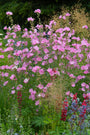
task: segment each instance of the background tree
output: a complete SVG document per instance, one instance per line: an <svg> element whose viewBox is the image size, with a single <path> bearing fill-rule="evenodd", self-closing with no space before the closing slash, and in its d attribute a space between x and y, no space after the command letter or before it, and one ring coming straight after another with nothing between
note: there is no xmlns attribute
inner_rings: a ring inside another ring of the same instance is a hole
<svg viewBox="0 0 90 135"><path fill-rule="evenodd" d="M61 7L64 5L68 6L69 7L70 7L76 4L77 3L82 3L82 7L86 7L86 12L89 12L90 14L90 2L87 0L71 0L73 1L69 0L68 1L66 0L44 0L46 1L38 0L39 1L35 0L0 0L0 12L1 10L0 15L0 29L4 29L2 28L6 25L9 25L9 20L6 16L6 11L12 11L13 13L14 23L22 25L20 26L23 27L29 27L27 20L27 19L29 16L36 17L34 13L34 10L38 8L41 9L42 13L41 12L41 17L42 23L45 19L45 17L48 21L48 18L56 12L56 13L61 11Z"/></svg>

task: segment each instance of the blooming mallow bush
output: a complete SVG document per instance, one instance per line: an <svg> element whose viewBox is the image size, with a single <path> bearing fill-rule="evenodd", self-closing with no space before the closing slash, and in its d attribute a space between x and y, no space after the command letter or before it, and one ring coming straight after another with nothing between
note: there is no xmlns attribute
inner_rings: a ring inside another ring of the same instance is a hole
<svg viewBox="0 0 90 135"><path fill-rule="evenodd" d="M2 54L0 55L0 59L4 59L4 54L7 54L8 62L8 63L9 64L0 66L0 87L2 87L2 89L6 89L7 93L9 93L9 95L13 95L18 101L20 107L22 100L24 100L24 97L33 102L34 107L38 108L43 105L41 99L44 99L47 92L48 92L49 88L54 82L54 80L58 78L56 77L68 76L68 80L70 84L70 86L66 89L65 90L67 98L66 97L62 107L61 121L62 120L66 121L67 119L67 113L69 118L69 120L72 127L74 120L76 120L77 115L78 117L78 125L81 127L84 121L86 115L88 111L88 107L86 106L89 106L89 112L90 110L90 55L90 44L87 39L80 39L80 37L75 37L74 35L75 33L74 28L72 31L69 27L61 28L60 28L55 31L52 29L53 25L56 25L56 23L53 19L48 25L45 25L45 31L43 30L43 26L42 24L38 24L34 26L29 30L25 27L21 32L21 27L17 24L9 26L10 27L5 26L3 30L6 30L6 34L3 40L5 40L6 44L4 49L2 49L2 43L0 43L0 51ZM29 17L26 21L33 22L34 22L35 18ZM6 15L11 17L14 13L7 11ZM40 14L42 10L38 9L34 11L35 13ZM67 13L66 14L63 18L64 19L70 16L70 15L71 14ZM82 103L83 104L79 105L78 104L77 97ZM89 27L83 26L83 28L87 28ZM63 16L59 16L59 20L61 17ZM70 102L69 104L69 100L70 98ZM77 93L76 95L74 94Z"/></svg>

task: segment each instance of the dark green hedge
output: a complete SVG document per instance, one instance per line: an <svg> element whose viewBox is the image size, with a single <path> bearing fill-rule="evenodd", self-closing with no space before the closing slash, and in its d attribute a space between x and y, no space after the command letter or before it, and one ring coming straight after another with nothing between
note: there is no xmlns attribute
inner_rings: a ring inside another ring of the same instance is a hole
<svg viewBox="0 0 90 135"><path fill-rule="evenodd" d="M28 17L33 16L31 17L36 17L34 13L34 10L38 8L41 9L42 13L41 14L41 18L43 22L44 18L45 17L50 17L54 12L59 11L60 11L61 6L65 4L65 5L70 6L71 6L80 1L81 3L82 1L84 8L85 6L87 10L89 13L90 2L87 0L67 0L69 1L65 0L44 0L46 1L40 0L0 0L0 29L4 29L2 28L6 25L9 25L9 20L6 16L6 11L12 11L13 13L14 22L15 24L19 24L23 27L27 27L29 26L27 20Z"/></svg>

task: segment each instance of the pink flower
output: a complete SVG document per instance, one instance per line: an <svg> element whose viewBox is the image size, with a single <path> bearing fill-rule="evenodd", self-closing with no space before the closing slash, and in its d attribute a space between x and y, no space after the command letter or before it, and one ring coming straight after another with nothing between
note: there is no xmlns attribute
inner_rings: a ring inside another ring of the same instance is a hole
<svg viewBox="0 0 90 135"><path fill-rule="evenodd" d="M24 81L24 83L28 83L29 79L27 78L25 78Z"/></svg>
<svg viewBox="0 0 90 135"><path fill-rule="evenodd" d="M40 94L42 95L40 96L45 97L45 94L43 93Z"/></svg>
<svg viewBox="0 0 90 135"><path fill-rule="evenodd" d="M70 91L66 92L66 95L69 96L70 95Z"/></svg>
<svg viewBox="0 0 90 135"><path fill-rule="evenodd" d="M86 25L82 26L82 28L88 29L88 27L89 26Z"/></svg>
<svg viewBox="0 0 90 135"><path fill-rule="evenodd" d="M87 84L83 82L81 85L83 87L87 86L85 85Z"/></svg>
<svg viewBox="0 0 90 135"><path fill-rule="evenodd" d="M66 18L64 15L63 17L64 21Z"/></svg>
<svg viewBox="0 0 90 135"><path fill-rule="evenodd" d="M44 74L44 70L42 69L40 69L39 72L40 74Z"/></svg>
<svg viewBox="0 0 90 135"><path fill-rule="evenodd" d="M43 92L46 92L47 91L47 87L44 87L43 90Z"/></svg>
<svg viewBox="0 0 90 135"><path fill-rule="evenodd" d="M38 66L36 66L32 68L32 70L34 73L37 72L38 69L39 71L40 67Z"/></svg>
<svg viewBox="0 0 90 135"><path fill-rule="evenodd" d="M20 84L16 87L16 90L20 90L23 86Z"/></svg>
<svg viewBox="0 0 90 135"><path fill-rule="evenodd" d="M9 81L5 81L3 84L3 86L6 86L8 82Z"/></svg>
<svg viewBox="0 0 90 135"><path fill-rule="evenodd" d="M73 93L72 94L71 92L70 97L73 97Z"/></svg>
<svg viewBox="0 0 90 135"><path fill-rule="evenodd" d="M60 20L62 17L62 15L60 15L59 18Z"/></svg>
<svg viewBox="0 0 90 135"><path fill-rule="evenodd" d="M33 46L34 45L39 44L39 40L37 39L32 39L31 41Z"/></svg>
<svg viewBox="0 0 90 135"><path fill-rule="evenodd" d="M58 49L57 45L55 45L51 48L54 50L57 50Z"/></svg>
<svg viewBox="0 0 90 135"><path fill-rule="evenodd" d="M29 92L32 94L29 96L29 99L35 100L35 98L36 90L35 92L32 88L30 90L29 88Z"/></svg>
<svg viewBox="0 0 90 135"><path fill-rule="evenodd" d="M21 44L21 41L17 41L16 45L18 48Z"/></svg>
<svg viewBox="0 0 90 135"><path fill-rule="evenodd" d="M33 90L32 87L30 90L29 88L29 92L31 92L32 94Z"/></svg>
<svg viewBox="0 0 90 135"><path fill-rule="evenodd" d="M37 60L38 61L42 61L42 58L41 57L37 57L36 61Z"/></svg>
<svg viewBox="0 0 90 135"><path fill-rule="evenodd" d="M44 52L47 53L49 52L48 49L44 49Z"/></svg>
<svg viewBox="0 0 90 135"><path fill-rule="evenodd" d="M89 85L87 83L86 85L86 89L89 89Z"/></svg>
<svg viewBox="0 0 90 135"><path fill-rule="evenodd" d="M52 68L48 68L47 70L48 72L52 72Z"/></svg>
<svg viewBox="0 0 90 135"><path fill-rule="evenodd" d="M48 57L48 54L44 56L44 60L48 59L49 55Z"/></svg>
<svg viewBox="0 0 90 135"><path fill-rule="evenodd" d="M53 76L55 74L53 70L50 68L49 69L48 67L47 72L49 72L50 76Z"/></svg>
<svg viewBox="0 0 90 135"><path fill-rule="evenodd" d="M66 13L66 16L70 16L70 14L68 13Z"/></svg>
<svg viewBox="0 0 90 135"><path fill-rule="evenodd" d="M7 30L7 26L6 26L2 29Z"/></svg>
<svg viewBox="0 0 90 135"><path fill-rule="evenodd" d="M4 49L4 52L13 51L13 48L11 47L6 47L8 48Z"/></svg>
<svg viewBox="0 0 90 135"><path fill-rule="evenodd" d="M57 56L55 54L54 59L57 60Z"/></svg>
<svg viewBox="0 0 90 135"><path fill-rule="evenodd" d="M41 84L40 83L37 87L40 89L43 89L43 85Z"/></svg>
<svg viewBox="0 0 90 135"><path fill-rule="evenodd" d="M38 99L35 103L36 106L39 105L39 101Z"/></svg>
<svg viewBox="0 0 90 135"><path fill-rule="evenodd" d="M37 51L39 50L39 47L37 46L32 47Z"/></svg>
<svg viewBox="0 0 90 135"><path fill-rule="evenodd" d="M41 11L40 9L37 9L33 12L35 13L39 13L40 15Z"/></svg>
<svg viewBox="0 0 90 135"><path fill-rule="evenodd" d="M11 80L15 79L15 75L13 73L10 77Z"/></svg>
<svg viewBox="0 0 90 135"><path fill-rule="evenodd" d="M66 27L62 30L65 31L70 31L70 28L68 27Z"/></svg>
<svg viewBox="0 0 90 135"><path fill-rule="evenodd" d="M0 46L2 46L2 43L0 43Z"/></svg>
<svg viewBox="0 0 90 135"><path fill-rule="evenodd" d="M4 75L6 77L8 77L9 73L6 72Z"/></svg>
<svg viewBox="0 0 90 135"><path fill-rule="evenodd" d="M29 97L29 99L35 100L35 95L33 94L32 93Z"/></svg>
<svg viewBox="0 0 90 135"><path fill-rule="evenodd" d="M88 74L89 72L88 71L84 71L84 74Z"/></svg>
<svg viewBox="0 0 90 135"><path fill-rule="evenodd" d="M30 17L26 19L29 21L32 21L33 23L34 19L35 18Z"/></svg>
<svg viewBox="0 0 90 135"><path fill-rule="evenodd" d="M51 83L49 83L45 86L48 87L49 87L53 84Z"/></svg>
<svg viewBox="0 0 90 135"><path fill-rule="evenodd" d="M90 100L90 92L88 93L87 94L87 95Z"/></svg>
<svg viewBox="0 0 90 135"><path fill-rule="evenodd" d="M15 89L14 85L12 88L13 89Z"/></svg>
<svg viewBox="0 0 90 135"><path fill-rule="evenodd" d="M51 26L52 25L56 25L56 22L53 20L51 20L49 24Z"/></svg>
<svg viewBox="0 0 90 135"><path fill-rule="evenodd" d="M43 66L48 63L45 61L43 61L42 64Z"/></svg>
<svg viewBox="0 0 90 135"><path fill-rule="evenodd" d="M73 81L71 85L73 87L75 87L75 83Z"/></svg>
<svg viewBox="0 0 90 135"><path fill-rule="evenodd" d="M74 78L76 77L72 74L68 75L72 78Z"/></svg>
<svg viewBox="0 0 90 135"><path fill-rule="evenodd" d="M69 63L72 65L76 64L75 63L75 61L70 61Z"/></svg>
<svg viewBox="0 0 90 135"><path fill-rule="evenodd" d="M53 59L51 57L49 60L49 63L53 63Z"/></svg>
<svg viewBox="0 0 90 135"><path fill-rule="evenodd" d="M15 94L15 90L13 90L12 89L11 94Z"/></svg>
<svg viewBox="0 0 90 135"><path fill-rule="evenodd" d="M5 15L13 15L13 13L9 11L5 13L7 14Z"/></svg>
<svg viewBox="0 0 90 135"><path fill-rule="evenodd" d="M86 98L87 94L83 94L83 97Z"/></svg>
<svg viewBox="0 0 90 135"><path fill-rule="evenodd" d="M82 91L85 91L85 88L81 88Z"/></svg>
<svg viewBox="0 0 90 135"><path fill-rule="evenodd" d="M4 55L0 55L0 58L3 59L4 57Z"/></svg>
<svg viewBox="0 0 90 135"><path fill-rule="evenodd" d="M81 66L81 70L88 70L88 65L83 66L85 65Z"/></svg>

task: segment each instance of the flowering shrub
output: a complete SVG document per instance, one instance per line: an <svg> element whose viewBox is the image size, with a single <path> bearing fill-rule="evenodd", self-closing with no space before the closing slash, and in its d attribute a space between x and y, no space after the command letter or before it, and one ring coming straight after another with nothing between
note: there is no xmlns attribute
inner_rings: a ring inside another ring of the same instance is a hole
<svg viewBox="0 0 90 135"><path fill-rule="evenodd" d="M12 96L15 100L17 99L20 116L21 114L21 110L23 107L24 101L30 102L32 107L32 111L36 116L36 109L40 110L44 105L42 99L46 100L46 96L49 92L50 87L58 77L62 78L66 85L64 89L63 93L66 92L66 95L70 97L71 108L67 111L70 106L68 99L66 97L62 106L61 117L60 121L66 121L68 112L69 114L70 111L71 115L68 120L72 123L71 128L73 125L73 123L77 116L79 117L78 125L81 127L84 121L88 109L89 112L90 107L86 107L90 105L90 80L89 76L90 72L90 45L87 39L80 39L80 37L75 37L75 33L74 29L72 30L68 27L56 29L54 32L53 27L56 23L54 20L50 21L49 25L45 25L45 32L43 26L40 22L40 17L39 22L35 27L33 24L34 18L30 17L26 20L32 25L29 31L26 27L21 32L21 28L18 24L13 25L13 21L12 17L13 13L8 11L6 14L8 15L11 21L11 26L7 27L6 25L3 30L7 30L5 35L4 40L6 40L6 44L4 49L0 48L1 56L0 54L0 59L4 59L4 54L7 54L8 61L8 65L4 65L0 66L0 87L9 93L9 98ZM77 95L79 95L80 102L84 99L82 106L78 105ZM38 9L34 11L38 17L42 10ZM59 16L59 19L68 17L71 15L67 12L65 17ZM82 27L86 29L86 26ZM1 42L0 46L3 44ZM52 121L49 122L52 123Z"/></svg>
<svg viewBox="0 0 90 135"><path fill-rule="evenodd" d="M69 121L70 125L71 132L72 134L77 131L77 133L82 134L87 134L87 129L86 131L87 125L86 127L85 123L86 125L85 120L86 119L90 112L90 98L89 96L85 96L84 99L84 100L81 104L78 97L77 99L77 93L75 93L71 98L73 99L70 99L70 92L66 93L68 97L67 96L68 100L65 99L64 103L64 107L62 111L61 120L66 121L66 117L68 121ZM68 107L65 103L65 100L67 104L69 102Z"/></svg>

